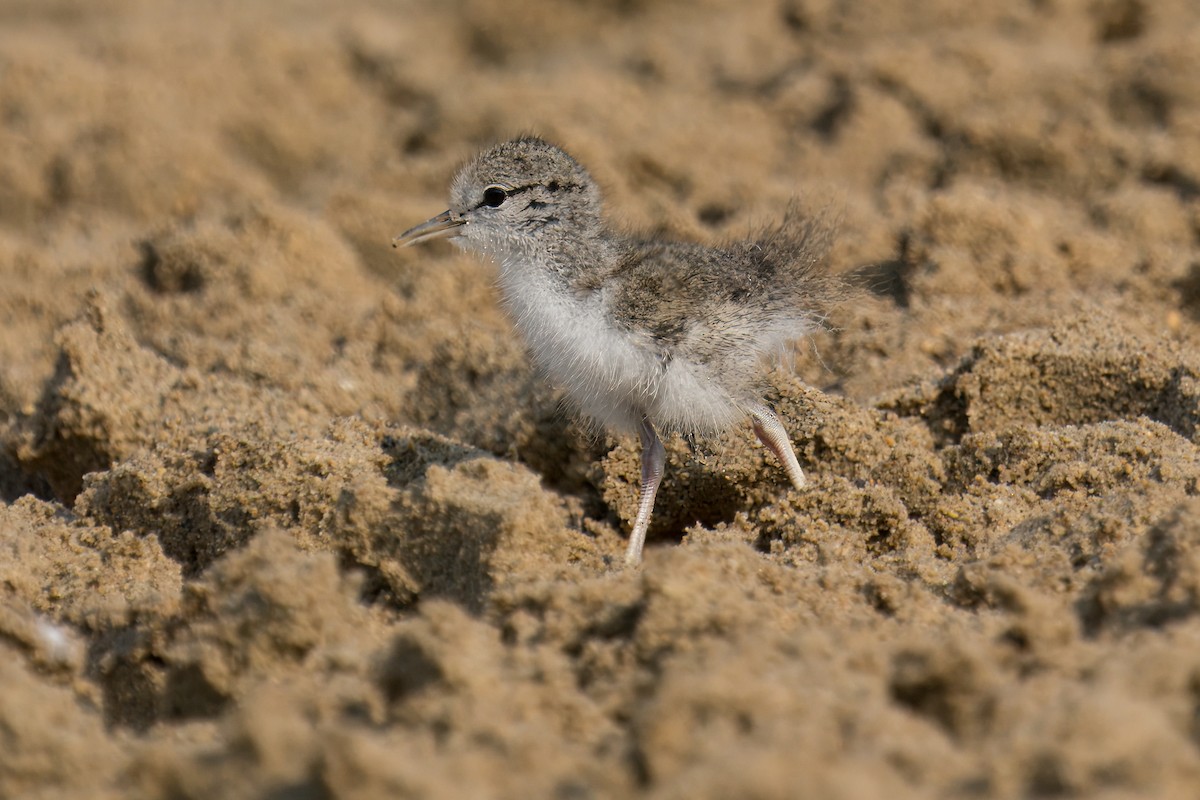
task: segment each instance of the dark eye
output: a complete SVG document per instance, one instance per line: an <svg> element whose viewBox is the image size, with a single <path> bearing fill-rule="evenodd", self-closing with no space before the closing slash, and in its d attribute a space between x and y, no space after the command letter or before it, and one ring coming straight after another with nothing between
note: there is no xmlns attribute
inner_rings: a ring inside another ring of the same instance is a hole
<svg viewBox="0 0 1200 800"><path fill-rule="evenodd" d="M483 197L483 204L493 208L498 207L503 204L508 197L508 193L503 187L497 186L489 186L484 190Z"/></svg>

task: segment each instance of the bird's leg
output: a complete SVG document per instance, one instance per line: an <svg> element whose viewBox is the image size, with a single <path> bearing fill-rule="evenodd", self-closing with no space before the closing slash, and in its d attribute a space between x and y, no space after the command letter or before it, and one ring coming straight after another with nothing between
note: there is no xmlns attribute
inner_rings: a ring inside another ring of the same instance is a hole
<svg viewBox="0 0 1200 800"><path fill-rule="evenodd" d="M754 405L749 408L752 419L753 429L758 438L778 459L791 482L796 489L802 489L806 484L806 479L796 457L785 428L774 411L764 405Z"/></svg>
<svg viewBox="0 0 1200 800"><path fill-rule="evenodd" d="M641 467L641 480L638 509L625 557L626 566L635 566L641 563L643 548L657 492L663 475L665 463L665 450L649 420L643 418L640 430L640 438L642 446Z"/></svg>

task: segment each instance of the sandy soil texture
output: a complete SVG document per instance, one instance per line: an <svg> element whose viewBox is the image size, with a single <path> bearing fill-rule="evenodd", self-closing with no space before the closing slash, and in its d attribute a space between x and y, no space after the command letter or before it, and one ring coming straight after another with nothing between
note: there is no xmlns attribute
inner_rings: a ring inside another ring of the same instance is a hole
<svg viewBox="0 0 1200 800"><path fill-rule="evenodd" d="M1156 798L1197 796L1200 768L1200 9L1193 0L651 2L647 0L242 3L168 0L3 0L0 4L0 797L27 798ZM644 569L618 568L637 490L635 443L589 436L532 370L494 295L494 269L442 245L394 252L389 237L442 210L454 167L481 147L532 130L578 154L603 184L614 225L714 243L772 222L795 196L841 216L832 265L871 287L771 377L772 395L813 484L797 493L746 428L695 446L674 440Z"/></svg>

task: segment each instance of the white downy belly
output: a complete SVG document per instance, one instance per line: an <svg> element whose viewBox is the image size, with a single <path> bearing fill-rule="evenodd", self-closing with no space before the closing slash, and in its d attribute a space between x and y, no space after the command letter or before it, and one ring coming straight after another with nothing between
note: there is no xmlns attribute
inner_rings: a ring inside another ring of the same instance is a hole
<svg viewBox="0 0 1200 800"><path fill-rule="evenodd" d="M677 358L664 360L648 335L619 329L608 314L603 291L581 296L567 294L548 277L521 276L520 286L513 285L514 274L504 275L505 301L536 362L554 384L562 388L585 414L607 427L633 433L645 415L660 429L709 432L726 428L742 416L737 403L723 390L705 366Z"/></svg>

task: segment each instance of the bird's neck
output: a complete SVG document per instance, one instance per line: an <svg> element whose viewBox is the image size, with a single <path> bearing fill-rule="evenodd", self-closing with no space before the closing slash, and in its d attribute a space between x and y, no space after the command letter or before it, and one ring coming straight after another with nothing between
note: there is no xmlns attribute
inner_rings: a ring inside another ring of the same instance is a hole
<svg viewBox="0 0 1200 800"><path fill-rule="evenodd" d="M576 236L529 237L508 247L500 248L494 255L499 265L501 286L506 292L519 291L522 286L537 286L543 291L560 291L566 294L586 292L598 285L598 280L609 272L608 266L618 261L619 243L614 236L601 229L595 229Z"/></svg>

